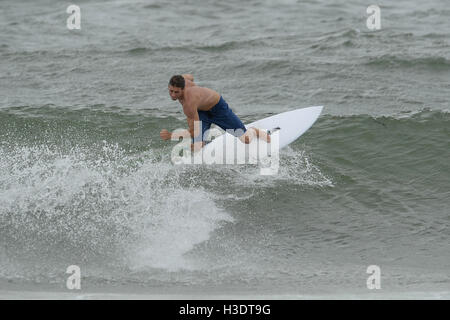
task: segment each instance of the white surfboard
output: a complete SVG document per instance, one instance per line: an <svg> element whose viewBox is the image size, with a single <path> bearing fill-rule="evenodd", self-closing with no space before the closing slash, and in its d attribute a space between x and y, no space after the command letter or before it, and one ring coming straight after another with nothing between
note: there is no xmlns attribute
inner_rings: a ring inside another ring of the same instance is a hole
<svg viewBox="0 0 450 320"><path fill-rule="evenodd" d="M246 125L246 128L252 127L270 130L275 128L279 128L280 149L288 145L297 139L313 125L321 113L323 106L315 106L313 107L303 108L285 112L259 120Z"/></svg>
<svg viewBox="0 0 450 320"><path fill-rule="evenodd" d="M249 159L258 159L265 151L271 149L270 145L259 139L255 139L249 144L244 144L236 137L228 133L219 133L216 128L213 140L200 150L192 155L183 156L182 163L206 164L220 163L224 163L228 164L233 163L248 163ZM311 127L318 118L322 111L323 106L314 106L285 112L265 118L256 121L245 125L247 129L253 127L271 131L272 145L275 145L274 141L276 141L276 147L280 149L288 145L297 139ZM221 158L225 162L220 162Z"/></svg>

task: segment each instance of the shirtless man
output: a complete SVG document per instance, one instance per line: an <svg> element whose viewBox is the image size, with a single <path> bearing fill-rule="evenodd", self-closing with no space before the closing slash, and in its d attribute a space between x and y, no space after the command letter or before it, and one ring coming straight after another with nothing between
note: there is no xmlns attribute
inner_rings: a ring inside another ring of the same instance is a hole
<svg viewBox="0 0 450 320"><path fill-rule="evenodd" d="M242 142L247 144L251 142L255 136L260 138L265 141L270 143L270 136L263 129L251 128L247 130L239 118L234 114L220 94L209 88L197 86L194 82L194 77L190 74L184 74L182 75L175 75L170 79L168 87L169 93L173 100L178 100L182 105L184 114L186 115L189 129L180 136L187 137L193 137L193 145L191 145L193 150L198 150L205 145L204 136L205 131L209 129L212 123L213 123L225 130L232 129L231 133L240 139ZM168 140L172 138L172 133L165 129L160 131L160 137L164 140Z"/></svg>

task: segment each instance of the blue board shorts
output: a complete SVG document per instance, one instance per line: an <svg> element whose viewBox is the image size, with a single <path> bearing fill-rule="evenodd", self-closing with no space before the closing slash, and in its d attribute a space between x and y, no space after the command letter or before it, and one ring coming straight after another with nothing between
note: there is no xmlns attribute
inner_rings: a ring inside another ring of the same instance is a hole
<svg viewBox="0 0 450 320"><path fill-rule="evenodd" d="M201 122L202 128L202 136L193 138L193 142L204 141L205 135L206 130L210 129L211 124L215 124L224 130L233 129L232 134L237 137L239 137L244 134L247 130L242 122L232 111L226 102L221 95L219 102L213 107L207 111L198 111L199 118Z"/></svg>

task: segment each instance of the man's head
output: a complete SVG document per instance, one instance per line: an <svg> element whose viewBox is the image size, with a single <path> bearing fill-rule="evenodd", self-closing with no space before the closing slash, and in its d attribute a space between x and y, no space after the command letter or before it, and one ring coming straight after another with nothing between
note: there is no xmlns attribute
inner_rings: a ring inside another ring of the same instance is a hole
<svg viewBox="0 0 450 320"><path fill-rule="evenodd" d="M183 76L179 75L175 75L171 77L171 78L168 85L169 93L172 99L175 100L180 99L178 98L183 97L185 85L185 80Z"/></svg>

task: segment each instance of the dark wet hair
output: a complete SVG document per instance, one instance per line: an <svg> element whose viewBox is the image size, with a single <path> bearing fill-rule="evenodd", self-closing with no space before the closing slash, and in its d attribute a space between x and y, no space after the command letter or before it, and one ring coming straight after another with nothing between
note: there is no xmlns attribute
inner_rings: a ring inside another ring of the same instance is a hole
<svg viewBox="0 0 450 320"><path fill-rule="evenodd" d="M172 76L169 82L169 85L180 88L184 89L185 87L185 80L183 76L179 75L176 75Z"/></svg>

